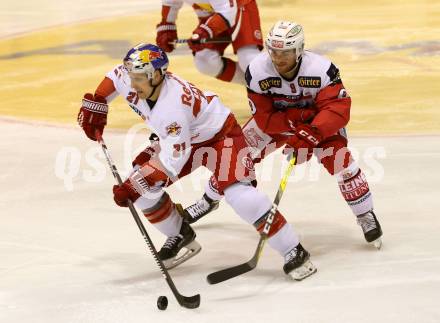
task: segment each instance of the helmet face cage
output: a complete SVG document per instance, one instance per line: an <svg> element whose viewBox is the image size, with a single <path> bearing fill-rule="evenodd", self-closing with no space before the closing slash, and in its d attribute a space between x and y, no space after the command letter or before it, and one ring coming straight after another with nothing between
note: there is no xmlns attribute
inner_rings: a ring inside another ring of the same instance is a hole
<svg viewBox="0 0 440 323"><path fill-rule="evenodd" d="M268 34L266 38L266 46L270 52L273 50L280 51L295 50L297 63L304 51L304 32L302 26L298 24L293 22L283 21L278 21L271 29Z"/></svg>
<svg viewBox="0 0 440 323"><path fill-rule="evenodd" d="M166 72L169 62L167 56L163 50L159 47L155 45L142 43L137 45L128 51L123 61L124 65L128 72L135 73L139 73L146 74L148 79L152 79L154 74L155 70L160 70L163 76Z"/></svg>

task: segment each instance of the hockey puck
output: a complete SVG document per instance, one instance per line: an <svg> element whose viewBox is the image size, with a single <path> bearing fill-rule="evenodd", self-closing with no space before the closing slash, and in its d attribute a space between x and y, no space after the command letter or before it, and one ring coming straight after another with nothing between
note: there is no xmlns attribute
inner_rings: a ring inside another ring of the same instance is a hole
<svg viewBox="0 0 440 323"><path fill-rule="evenodd" d="M166 310L168 305L168 300L166 296L159 296L157 300L157 306L159 310Z"/></svg>

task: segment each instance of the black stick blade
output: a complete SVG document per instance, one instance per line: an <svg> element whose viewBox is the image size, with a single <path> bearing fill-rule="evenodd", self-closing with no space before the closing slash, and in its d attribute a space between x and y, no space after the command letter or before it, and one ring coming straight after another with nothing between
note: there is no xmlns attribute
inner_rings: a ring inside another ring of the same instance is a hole
<svg viewBox="0 0 440 323"><path fill-rule="evenodd" d="M207 280L209 284L216 284L225 281L243 274L248 272L254 269L255 267L254 265L253 267L251 262L247 262L242 264L215 272L212 273L207 276Z"/></svg>
<svg viewBox="0 0 440 323"><path fill-rule="evenodd" d="M261 255L262 250L266 240L267 240L267 236L262 236L260 239L254 254L250 260L245 263L235 266L231 267L212 273L207 276L207 280L209 284L216 284L225 281L243 274L248 272L256 268L259 259Z"/></svg>
<svg viewBox="0 0 440 323"><path fill-rule="evenodd" d="M190 309L198 308L200 304L200 298L201 300L200 294L198 294L196 295L187 297L187 296L180 295L177 299L180 305L183 307Z"/></svg>

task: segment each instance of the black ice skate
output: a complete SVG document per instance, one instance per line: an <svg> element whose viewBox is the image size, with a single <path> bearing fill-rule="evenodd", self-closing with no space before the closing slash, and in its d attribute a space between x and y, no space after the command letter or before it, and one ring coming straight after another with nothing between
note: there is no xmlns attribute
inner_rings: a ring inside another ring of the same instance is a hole
<svg viewBox="0 0 440 323"><path fill-rule="evenodd" d="M372 210L357 216L357 222L361 227L363 231L366 241L374 245L378 249L380 249L382 245L382 239L381 241L382 232L381 227L373 211Z"/></svg>
<svg viewBox="0 0 440 323"><path fill-rule="evenodd" d="M295 280L299 281L317 272L317 268L313 265L309 259L311 255L304 249L300 243L285 255L285 263L283 267L284 272Z"/></svg>
<svg viewBox="0 0 440 323"><path fill-rule="evenodd" d="M180 231L178 235L172 237L168 237L166 241L158 253L159 257L163 262L165 267L169 269L173 268L195 256L201 249L200 244L195 240L196 234L187 222L183 219Z"/></svg>
<svg viewBox="0 0 440 323"><path fill-rule="evenodd" d="M205 193L202 198L195 203L188 207L183 210L183 216L186 221L191 224L197 221L212 211L219 207L219 201L209 198Z"/></svg>

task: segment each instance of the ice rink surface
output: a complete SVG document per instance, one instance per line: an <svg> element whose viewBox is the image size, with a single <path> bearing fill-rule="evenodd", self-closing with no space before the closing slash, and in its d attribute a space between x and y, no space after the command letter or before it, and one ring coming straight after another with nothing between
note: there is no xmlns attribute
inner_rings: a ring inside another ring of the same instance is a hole
<svg viewBox="0 0 440 323"><path fill-rule="evenodd" d="M203 252L170 272L180 291L185 295L201 294L202 299L200 309L188 310L178 306L156 266L128 210L113 205L111 189L114 181L96 144L85 139L79 129L1 121L0 128L2 158L0 162L2 188L0 226L0 322L243 322L413 322L438 322L440 318L438 299L440 287L440 225L437 217L440 206L438 195L440 153L439 136L373 138L352 138L351 143L367 173L375 199L376 210L384 230L384 247L379 251L366 244L353 216L340 195L335 180L323 172L317 174L310 168L298 167L287 188L281 207L289 222L294 225L318 270L317 274L301 282L287 281L282 272L282 259L267 247L257 269L241 277L213 286L208 285L205 278L210 272L249 260L254 251L258 238L253 228L241 221L225 203L214 213L194 225ZM173 199L187 205L200 195L206 173L198 173L171 189ZM275 153L269 174L260 166L260 188L274 197L283 166L281 155ZM120 133L107 133L105 138L117 165L124 171L124 149L127 145L127 137ZM166 313L156 309L156 298L166 294L170 303ZM145 225L158 246L165 241L149 223ZM140 147L146 134L138 134L129 147Z"/></svg>
<svg viewBox="0 0 440 323"><path fill-rule="evenodd" d="M319 272L302 282L287 281L282 271L282 258L267 246L257 268L241 277L213 286L206 283L206 275L214 271L246 261L253 255L258 239L254 228L241 221L225 203L214 213L194 225L202 250L200 254L170 272L180 292L185 295L201 294L201 306L193 310L184 309L177 304L151 256L128 210L117 207L113 202L111 189L114 181L97 144L88 140L78 127L29 121L0 116L0 303L0 323L22 323L97 322L101 323L176 322L276 322L399 323L440 322L440 248L439 193L440 135L355 136L350 138L350 144L369 180L374 197L375 209L383 228L383 248L379 251L365 243L361 230L339 192L336 182L315 163L296 168L279 207L299 235ZM76 1L28 1L14 3L2 1L0 5L0 37L5 39L39 29L109 16L134 14L159 7L159 1ZM120 131L105 130L105 139L121 173L126 174L133 152L145 144L147 134L141 131L132 137ZM209 174L199 171L170 188L170 194L175 201L187 206L201 196ZM284 166L280 152L272 154L259 168L259 188L274 198ZM165 239L148 222L143 221L158 248ZM167 295L169 302L168 310L161 312L155 306L159 295ZM413 122L403 118L398 123L411 129ZM24 96L29 88L23 87L17 93ZM34 97L37 106L41 98Z"/></svg>

